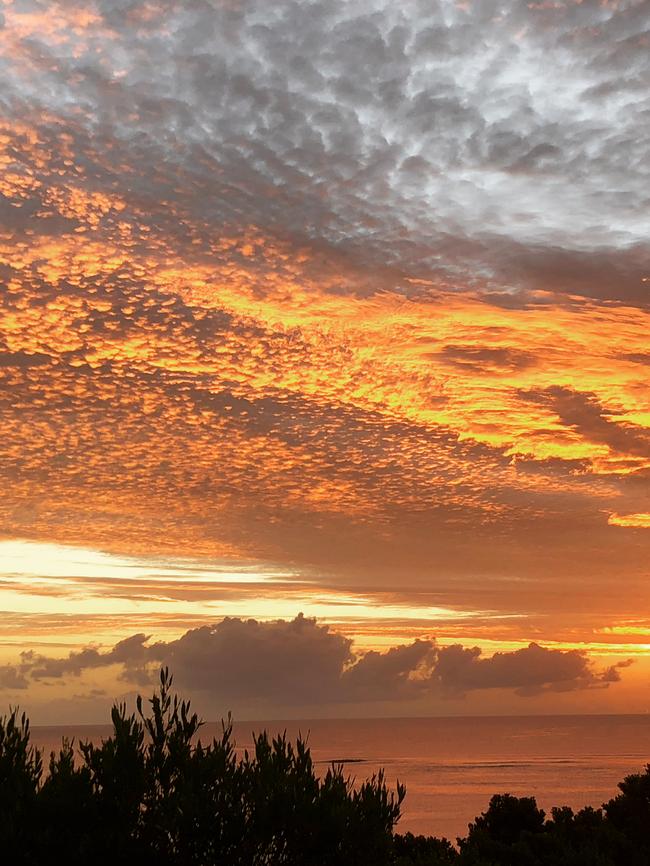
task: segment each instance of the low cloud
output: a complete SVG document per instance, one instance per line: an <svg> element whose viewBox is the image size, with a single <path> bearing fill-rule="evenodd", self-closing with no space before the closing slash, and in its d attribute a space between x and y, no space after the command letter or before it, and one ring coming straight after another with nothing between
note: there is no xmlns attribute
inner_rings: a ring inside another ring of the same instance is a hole
<svg viewBox="0 0 650 866"><path fill-rule="evenodd" d="M149 648L150 659L172 668L180 683L191 689L226 696L230 699L255 698L301 704L310 702L322 695L330 697L335 695L344 669L353 659L350 640L299 614L293 621L259 622L253 619L226 618L216 626L206 626L188 631L176 641L158 643Z"/></svg>
<svg viewBox="0 0 650 866"><path fill-rule="evenodd" d="M145 633L138 633L118 642L110 651L102 652L92 646L77 652L70 652L68 656L61 658L50 657L30 651L22 652L19 665L7 665L0 669L0 690L27 689L32 682L42 681L61 680L67 677L78 677L87 671L117 665L122 667L120 679L143 686L147 685L151 679L151 672L148 668L151 649L145 645L149 638Z"/></svg>
<svg viewBox="0 0 650 866"><path fill-rule="evenodd" d="M355 653L350 639L300 614L295 619L263 622L252 619L227 618L215 625L191 629L176 640L151 644L143 633L133 635L104 653L91 647L59 659L23 652L20 664L0 670L0 689L23 688L29 683L80 675L89 670L117 665L121 666L120 678L142 685L150 681L161 664L171 667L180 688L230 702L251 701L278 706L389 701L409 701L425 697L456 698L478 690L507 689L524 698L542 693L604 688L620 680L620 670L632 662L626 661L603 669L597 668L583 651L547 649L535 643L518 650L484 657L479 647L441 646L434 640L419 640L383 652Z"/></svg>
<svg viewBox="0 0 650 866"><path fill-rule="evenodd" d="M454 645L442 648L438 653L435 668L432 675L445 694L461 694L478 689L511 688L520 696L533 696L548 691L560 692L586 688L605 687L610 683L620 681L619 669L631 663L626 661L602 670L595 670L585 653L577 650L564 651L545 648L536 643L530 643L527 647L511 652L498 652L488 658L483 658L480 649Z"/></svg>
<svg viewBox="0 0 650 866"><path fill-rule="evenodd" d="M28 688L29 682L22 671L20 667L9 665L0 666L0 690L22 690Z"/></svg>

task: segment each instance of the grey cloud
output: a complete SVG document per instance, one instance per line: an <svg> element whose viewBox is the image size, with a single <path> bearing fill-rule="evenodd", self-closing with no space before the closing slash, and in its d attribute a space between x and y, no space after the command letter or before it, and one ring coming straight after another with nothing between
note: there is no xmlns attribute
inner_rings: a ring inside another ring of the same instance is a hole
<svg viewBox="0 0 650 866"><path fill-rule="evenodd" d="M192 689L226 695L232 699L256 697L263 700L286 700L298 704L318 698L320 694L329 695L335 690L343 668L351 659L351 641L331 631L325 626L318 626L314 620L299 616L292 621L262 622L228 618L215 627L205 627L189 631L177 641L155 644L150 651L151 657L169 666L177 674L179 682Z"/></svg>
<svg viewBox="0 0 650 866"><path fill-rule="evenodd" d="M467 345L449 345L432 357L439 357L445 361L459 367L474 370L480 372L487 370L501 369L505 372L524 369L533 366L538 362L533 354L508 347L496 348Z"/></svg>
<svg viewBox="0 0 650 866"><path fill-rule="evenodd" d="M73 120L118 140L140 172L164 201L170 189L174 200L215 225L230 219L347 248L370 260L379 258L408 272L444 271L466 279L478 273L497 284L528 285L537 279L542 264L526 257L525 250L558 261L573 255L584 292L628 297L644 303L636 267L629 274L629 285L616 284L618 254L626 270L627 250L635 248L647 264L650 113L644 84L650 74L650 59L641 35L647 30L647 5L641 2L562 4L474 3L463 9L446 0L397 3L377 0L364 4L248 0L244 3L160 2L154 19L143 18L141 4L98 3L104 20L78 36L79 52L40 35L31 37L34 53L5 71L7 102L67 114L71 105L84 111ZM587 257L602 250L612 263L607 287ZM497 249L500 241L520 247L523 254L505 262ZM180 171L191 181L185 190L174 187ZM477 256L467 261L461 252L470 240Z"/></svg>
<svg viewBox="0 0 650 866"><path fill-rule="evenodd" d="M584 652L548 649L533 643L523 649L482 658L481 649L454 645L441 647L433 640L419 640L383 652L354 653L350 639L300 614L292 621L261 622L251 619L226 618L217 625L192 629L177 640L145 646L146 636L140 633L120 642L111 650L103 653L91 648L72 654L61 660L25 653L19 668L5 671L0 681L5 685L62 677L116 664L123 665L123 679L144 684L146 671L152 672L159 664L170 666L180 688L204 694L223 702L252 702L281 707L349 702L410 701L425 697L459 697L469 692L494 689L508 689L523 697L546 692L608 687L620 679L620 669L631 663L626 661L603 670L596 669Z"/></svg>
<svg viewBox="0 0 650 866"><path fill-rule="evenodd" d="M601 405L593 395L561 387L551 387L542 392L536 392L526 395L534 402L543 403L557 413L562 423L575 429L587 440L607 445L612 451L633 456L646 457L650 454L650 434L645 428L614 420L617 413Z"/></svg>
<svg viewBox="0 0 650 866"><path fill-rule="evenodd" d="M71 652L68 657L60 658L50 658L31 652L23 653L21 657L22 663L20 667L34 679L57 679L70 674L78 676L84 671L114 664L124 664L128 670L135 670L138 664L142 664L146 659L147 651L144 646L148 638L143 632L120 641L108 652L102 653L95 648L90 647L77 652Z"/></svg>
<svg viewBox="0 0 650 866"><path fill-rule="evenodd" d="M0 350L0 368L5 367L27 368L37 366L45 365L51 362L51 357L43 353L28 353L24 351L11 352Z"/></svg>
<svg viewBox="0 0 650 866"><path fill-rule="evenodd" d="M507 284L515 284L522 291L540 289L555 294L559 292L605 300L622 300L643 306L647 305L649 297L647 278L650 271L650 248L646 241L620 247L613 243L588 250L567 249L557 244L526 245L503 239L495 238L492 245L492 252L497 262L494 272ZM490 250L486 248L483 253L478 252L470 253L474 261L490 256Z"/></svg>
<svg viewBox="0 0 650 866"><path fill-rule="evenodd" d="M448 693L463 693L477 689L491 689L498 688L513 689L521 696L532 696L545 691L564 691L605 686L620 679L619 667L627 666L627 662L597 672L593 669L584 653L576 650L563 651L545 648L532 642L528 647L512 652L498 652L489 658L482 658L480 649L454 645L443 648L439 651L434 676L443 690Z"/></svg>
<svg viewBox="0 0 650 866"><path fill-rule="evenodd" d="M631 362L645 366L650 366L650 353L631 353L629 354L621 355L620 357Z"/></svg>
<svg viewBox="0 0 650 866"><path fill-rule="evenodd" d="M371 651L362 656L342 674L343 692L349 694L349 699L356 701L395 699L406 700L418 697L427 691L430 683L430 670L436 663L436 650L432 642L424 640L415 640L412 644L393 648L384 653Z"/></svg>
<svg viewBox="0 0 650 866"><path fill-rule="evenodd" d="M5 690L23 690L29 687L29 682L22 671L19 666L15 666L10 664L0 666L0 689Z"/></svg>

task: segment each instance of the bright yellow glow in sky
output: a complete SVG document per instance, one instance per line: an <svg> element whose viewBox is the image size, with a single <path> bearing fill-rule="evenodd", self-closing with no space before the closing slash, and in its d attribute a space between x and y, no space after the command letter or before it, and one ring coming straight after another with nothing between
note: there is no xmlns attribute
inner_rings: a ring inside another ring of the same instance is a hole
<svg viewBox="0 0 650 866"><path fill-rule="evenodd" d="M139 612L143 614L176 613L216 620L225 616L254 616L264 619L292 617L301 610L305 615L326 619L421 620L432 622L488 616L484 611L460 611L434 606L379 604L367 596L330 592L294 579L292 575L233 570L198 560L160 559L152 556L126 557L84 548L23 540L0 541L0 577L18 585L19 589L5 588L2 595L7 613L91 614L97 612L115 615ZM224 585L256 584L259 594L255 602L247 595L236 599L225 597L217 600L174 598L175 585L180 583L187 588ZM144 583L141 593L124 586L123 580ZM273 596L274 584L280 584Z"/></svg>
<svg viewBox="0 0 650 866"><path fill-rule="evenodd" d="M124 556L74 546L15 539L0 541L0 574L9 577L24 578L34 581L40 578L61 578L65 579L84 578L91 582L95 579L179 582L190 580L194 583L252 583L256 584L269 583L295 577L289 573L272 573L244 568L235 569L199 560L137 556Z"/></svg>

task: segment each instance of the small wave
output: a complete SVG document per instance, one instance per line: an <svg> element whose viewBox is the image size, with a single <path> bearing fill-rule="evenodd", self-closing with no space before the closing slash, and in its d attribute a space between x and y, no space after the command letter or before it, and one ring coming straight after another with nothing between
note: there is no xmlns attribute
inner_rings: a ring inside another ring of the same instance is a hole
<svg viewBox="0 0 650 866"><path fill-rule="evenodd" d="M553 766L578 766L582 762L570 759L557 759L553 760L541 759L542 760L510 761L483 761L479 762L438 765L440 768L453 769L521 769L536 767Z"/></svg>
<svg viewBox="0 0 650 866"><path fill-rule="evenodd" d="M601 766L593 765L590 761L570 758L535 758L523 760L499 760L430 762L420 759L387 758L386 760L377 759L374 763L384 766L390 766L396 764L402 765L406 764L415 766L426 772L449 772L481 770L526 769L540 769L556 767L577 767L589 770L593 766L595 770L600 770Z"/></svg>

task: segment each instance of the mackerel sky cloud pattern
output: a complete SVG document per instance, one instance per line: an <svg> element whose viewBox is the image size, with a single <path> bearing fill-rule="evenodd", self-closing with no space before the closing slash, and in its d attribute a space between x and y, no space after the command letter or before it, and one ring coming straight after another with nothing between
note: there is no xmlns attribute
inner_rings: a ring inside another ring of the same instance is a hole
<svg viewBox="0 0 650 866"><path fill-rule="evenodd" d="M113 615L104 631L108 646L133 633L132 602L158 637L179 637L199 614L200 601L250 604L250 616L293 616L308 603L357 605L344 634L366 634L374 605L403 606L404 621L378 627L375 641L417 639L407 611L443 610L448 640L599 642L606 629L637 622L628 639L643 643L639 611L648 610L650 435L650 99L650 7L647 0L548 2L232 0L49 2L2 0L0 18L0 529L3 539L80 547L138 559L138 584L99 574ZM85 617L99 615L92 560L85 575L59 583L34 564L29 577L0 567L8 629L60 615L75 598L78 647L97 632ZM174 584L159 575L165 559L183 567ZM69 645L76 630L56 628ZM257 568L259 584L241 578ZM156 579L142 577L149 561Z"/></svg>

